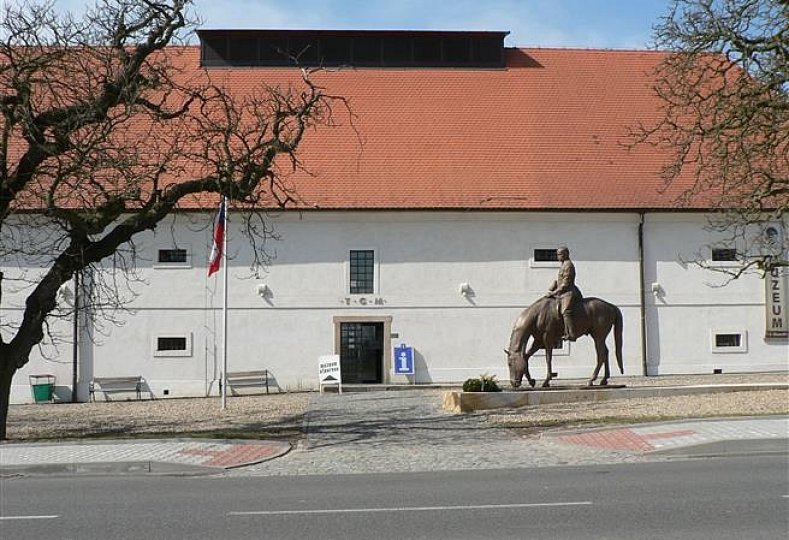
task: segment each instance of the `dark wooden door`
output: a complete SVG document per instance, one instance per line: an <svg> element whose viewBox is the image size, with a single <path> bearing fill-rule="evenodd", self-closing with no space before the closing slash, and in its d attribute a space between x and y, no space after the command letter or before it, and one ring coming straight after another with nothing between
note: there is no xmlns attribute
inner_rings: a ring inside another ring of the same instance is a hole
<svg viewBox="0 0 789 540"><path fill-rule="evenodd" d="M341 340L341 361L342 383L347 384L361 383L378 384L383 383L383 323L375 322L350 322L341 324L340 330Z"/></svg>

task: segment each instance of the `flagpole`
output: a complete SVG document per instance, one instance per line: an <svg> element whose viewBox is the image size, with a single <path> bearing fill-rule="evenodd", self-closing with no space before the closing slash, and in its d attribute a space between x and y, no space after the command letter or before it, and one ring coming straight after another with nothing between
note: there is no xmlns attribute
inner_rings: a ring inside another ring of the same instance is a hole
<svg viewBox="0 0 789 540"><path fill-rule="evenodd" d="M223 328L222 337L222 359L221 410L226 409L227 391L227 340L228 330L227 309L228 287L227 243L228 232L227 228L228 218L227 198L223 196L222 203L224 207L224 222L223 224L224 230L222 250L223 280L223 291L222 324Z"/></svg>

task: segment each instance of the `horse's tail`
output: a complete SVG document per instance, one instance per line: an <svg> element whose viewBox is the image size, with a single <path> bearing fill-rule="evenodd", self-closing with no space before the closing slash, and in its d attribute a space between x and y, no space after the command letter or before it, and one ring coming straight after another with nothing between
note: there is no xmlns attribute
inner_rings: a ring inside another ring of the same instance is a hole
<svg viewBox="0 0 789 540"><path fill-rule="evenodd" d="M615 313L614 330L615 352L617 363L621 374L624 374L622 354L623 324L623 318L621 310L614 305Z"/></svg>

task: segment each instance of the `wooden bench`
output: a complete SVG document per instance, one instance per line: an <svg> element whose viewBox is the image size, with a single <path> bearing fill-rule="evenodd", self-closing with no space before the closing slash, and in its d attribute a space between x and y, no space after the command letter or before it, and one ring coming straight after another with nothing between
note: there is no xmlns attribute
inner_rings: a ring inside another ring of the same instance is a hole
<svg viewBox="0 0 789 540"><path fill-rule="evenodd" d="M275 386L279 391L280 389L275 379L268 370L254 370L250 371L227 372L227 381L228 389L232 390L234 388L256 387L265 388L267 395L270 391L270 385Z"/></svg>
<svg viewBox="0 0 789 540"><path fill-rule="evenodd" d="M97 391L105 393L105 399L109 400L108 393L119 392L135 392L138 400L141 399L143 380L141 376L131 376L127 377L94 377L90 383L89 388L89 399L95 402L95 392Z"/></svg>

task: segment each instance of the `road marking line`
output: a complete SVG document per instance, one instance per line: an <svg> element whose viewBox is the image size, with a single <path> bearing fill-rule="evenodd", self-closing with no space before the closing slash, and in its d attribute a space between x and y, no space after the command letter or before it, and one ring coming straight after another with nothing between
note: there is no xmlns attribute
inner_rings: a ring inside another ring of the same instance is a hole
<svg viewBox="0 0 789 540"><path fill-rule="evenodd" d="M0 516L0 521L7 520L32 520L51 519L55 519L61 516L57 515L40 515L38 516Z"/></svg>
<svg viewBox="0 0 789 540"><path fill-rule="evenodd" d="M444 506L410 507L372 508L347 509L290 510L272 511L237 511L228 513L229 516L256 516L312 514L357 513L393 512L459 510L488 510L503 509L549 507L576 506L586 506L594 504L590 501L580 501L576 502L534 503L490 505Z"/></svg>

